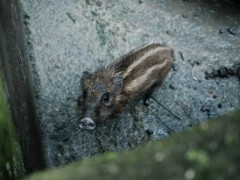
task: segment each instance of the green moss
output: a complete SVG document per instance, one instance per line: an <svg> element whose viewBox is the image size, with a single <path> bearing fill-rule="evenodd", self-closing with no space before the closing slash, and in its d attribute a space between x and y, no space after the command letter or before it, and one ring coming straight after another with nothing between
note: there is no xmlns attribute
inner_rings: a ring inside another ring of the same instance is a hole
<svg viewBox="0 0 240 180"><path fill-rule="evenodd" d="M24 170L23 165L21 153L19 146L14 136L14 131L12 121L10 117L9 111L9 107L6 100L6 95L5 91L4 84L1 74L1 70L0 72L0 179L3 178L8 178L13 179L13 178L22 176L24 174Z"/></svg>
<svg viewBox="0 0 240 180"><path fill-rule="evenodd" d="M197 163L202 166L208 167L210 159L210 158L206 151L195 149L189 149L191 150L187 151L186 155L188 160L193 161Z"/></svg>

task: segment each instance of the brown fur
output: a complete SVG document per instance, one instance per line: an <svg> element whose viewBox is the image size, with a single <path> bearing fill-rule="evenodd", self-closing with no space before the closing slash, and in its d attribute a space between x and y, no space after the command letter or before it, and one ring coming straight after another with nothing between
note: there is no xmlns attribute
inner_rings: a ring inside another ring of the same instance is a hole
<svg viewBox="0 0 240 180"><path fill-rule="evenodd" d="M167 47L157 43L151 43L136 49L121 57L115 62L109 65L108 67L99 69L95 72L91 74L85 73L82 78L82 88L84 91L86 97L80 97L79 106L82 111L82 117L88 117L92 118L94 122L102 121L122 110L122 109L128 102L146 94L162 82L171 68L173 59L173 50Z"/></svg>

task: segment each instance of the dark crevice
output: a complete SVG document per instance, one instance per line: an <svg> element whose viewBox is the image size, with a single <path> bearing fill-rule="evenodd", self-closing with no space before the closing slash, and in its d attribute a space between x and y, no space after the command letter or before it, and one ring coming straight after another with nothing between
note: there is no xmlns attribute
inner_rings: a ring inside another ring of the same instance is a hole
<svg viewBox="0 0 240 180"><path fill-rule="evenodd" d="M45 167L44 160L44 156L40 134L38 122L36 116L36 112L33 99L33 95L31 86L31 82L29 72L28 61L26 57L24 43L24 39L21 24L21 13L19 9L18 1L10 0L4 0L0 2L0 7L1 29L2 33L0 37L0 45L1 63L3 67L4 75L7 83L7 87L9 95L8 99L11 106L11 110L15 128L18 140L22 151L26 172L27 173L34 172L32 171L42 169Z"/></svg>

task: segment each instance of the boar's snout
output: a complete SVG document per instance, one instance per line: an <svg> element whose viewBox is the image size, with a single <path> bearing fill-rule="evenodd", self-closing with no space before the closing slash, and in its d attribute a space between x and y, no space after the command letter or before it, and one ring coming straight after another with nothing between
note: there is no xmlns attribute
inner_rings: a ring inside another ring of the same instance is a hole
<svg viewBox="0 0 240 180"><path fill-rule="evenodd" d="M94 122L91 118L87 117L83 118L80 120L80 126L79 124L80 129L90 130L94 130L96 126Z"/></svg>

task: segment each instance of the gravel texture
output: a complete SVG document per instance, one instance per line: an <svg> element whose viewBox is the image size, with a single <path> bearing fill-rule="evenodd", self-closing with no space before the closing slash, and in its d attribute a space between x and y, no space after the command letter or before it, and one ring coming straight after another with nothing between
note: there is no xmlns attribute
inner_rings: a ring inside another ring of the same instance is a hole
<svg viewBox="0 0 240 180"><path fill-rule="evenodd" d="M240 50L240 10L236 5L225 1L195 1L153 0L147 1L141 0L121 0L117 1L109 0L60 0L56 1L50 0L41 1L33 0L20 0L23 13L27 46L34 87L35 101L37 109L37 115L40 122L47 166L52 167L67 163L77 159L86 158L98 153L132 148L151 140L163 138L187 128L198 124L202 121L239 108L240 102L239 64L240 60L239 54ZM117 118L110 120L92 132L82 131L79 127L79 115L77 109L77 98L80 92L80 81L83 70L94 71L97 67L108 64L118 57L139 46L151 42L159 42L167 45L175 51L175 61L172 69L162 86L157 90L149 101L150 105L146 107L142 102L137 102L133 105L129 105ZM232 69L232 73L226 76L222 76L221 68Z"/></svg>

